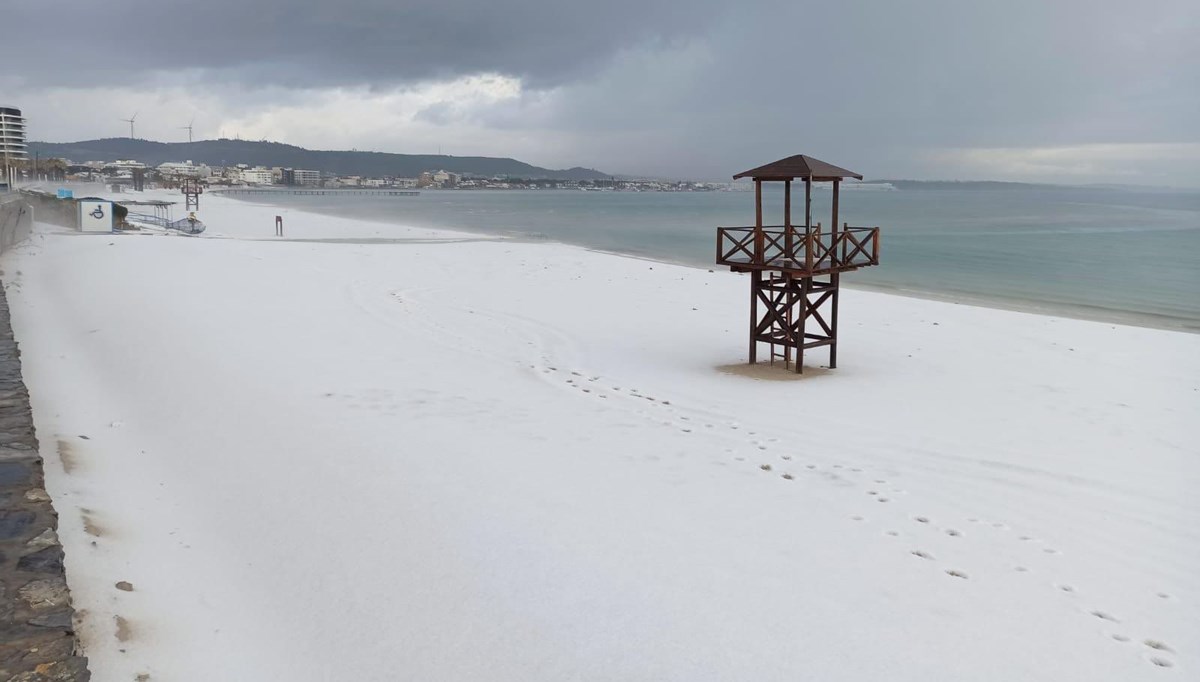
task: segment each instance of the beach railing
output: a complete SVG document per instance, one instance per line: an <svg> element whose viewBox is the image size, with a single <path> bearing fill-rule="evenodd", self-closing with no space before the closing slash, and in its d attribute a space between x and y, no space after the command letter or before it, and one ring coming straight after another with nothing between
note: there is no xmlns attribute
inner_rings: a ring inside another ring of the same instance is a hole
<svg viewBox="0 0 1200 682"><path fill-rule="evenodd" d="M718 227L716 263L736 269L775 269L792 271L798 274L814 274L840 272L879 264L879 227L853 227L846 224L836 232L825 230L818 224L813 226L765 226L759 230L752 226L742 227Z"/></svg>

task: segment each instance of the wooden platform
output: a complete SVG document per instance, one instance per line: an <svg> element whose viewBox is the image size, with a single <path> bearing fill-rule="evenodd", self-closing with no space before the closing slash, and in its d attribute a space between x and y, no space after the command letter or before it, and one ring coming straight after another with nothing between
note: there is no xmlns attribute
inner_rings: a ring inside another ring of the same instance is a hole
<svg viewBox="0 0 1200 682"><path fill-rule="evenodd" d="M752 227L718 227L716 263L740 272L758 271L779 271L794 277L808 277L836 274L879 264L879 228L855 227L846 226L836 232L824 230L819 225L810 227L798 226L770 226L757 230Z"/></svg>

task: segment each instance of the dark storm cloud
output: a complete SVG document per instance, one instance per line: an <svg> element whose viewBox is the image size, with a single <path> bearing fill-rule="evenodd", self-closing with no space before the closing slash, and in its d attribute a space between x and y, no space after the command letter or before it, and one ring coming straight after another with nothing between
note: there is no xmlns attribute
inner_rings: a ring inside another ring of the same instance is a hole
<svg viewBox="0 0 1200 682"><path fill-rule="evenodd" d="M717 18L719 3L652 0L610 0L582 3L535 0L446 0L439 2L368 0L323 0L317 3L288 0L204 0L196 2L153 0L116 0L63 3L21 0L4 8L5 21L21 30L7 33L0 52L8 63L16 63L29 86L130 82L151 71L211 70L218 78L298 87L365 84L378 85L488 71L521 77L534 87L558 84L599 66L617 50L636 44L686 39Z"/></svg>
<svg viewBox="0 0 1200 682"><path fill-rule="evenodd" d="M584 128L620 131L637 121L661 121L662 141L651 135L632 146L653 163L690 154L708 168L740 169L796 149L881 173L947 177L958 170L919 164L928 150L961 147L1038 147L1117 143L1200 142L1200 129L1194 122L1200 99L1200 3L1180 2L1011 1L986 3L931 0L922 2L752 4L738 8L709 39L711 59L699 70L639 64L600 87L579 89L561 120ZM635 107L606 106L605 102L637 102Z"/></svg>
<svg viewBox="0 0 1200 682"><path fill-rule="evenodd" d="M244 120L273 107L303 109L327 88L342 87L360 100L396 92L396 86L490 72L520 78L520 97L479 102L453 94L403 115L450 141L469 128L508 134L515 147L501 152L549 164L597 166L613 172L719 178L783 155L802 151L875 176L974 177L1021 167L1021 153L992 153L999 165L970 167L941 164L959 157L988 162L990 150L1056 148L1093 145L1135 145L1112 157L1149 156L1168 149L1191 184L1200 184L1200 169L1187 169L1200 144L1200 4L1194 0L837 0L690 0L391 2L372 0L296 2L269 0L19 2L5 3L0 79L0 99L32 101L38 89L125 85L126 98L208 97L220 119ZM365 131L350 144L379 149L381 127L369 127L370 107L361 107L355 123L305 127L310 137L298 141L284 118L268 118L258 133L323 147L348 128ZM1092 149L1048 166L1039 179L1053 179L1058 170L1096 165L1096 178L1154 167L1154 163L1105 165ZM88 111L79 111L79 129L112 130L116 115L87 128ZM387 151L411 151L423 141L394 136ZM40 114L75 101L65 94L47 98ZM180 104L174 116L185 122L194 104ZM122 101L122 112L140 108Z"/></svg>

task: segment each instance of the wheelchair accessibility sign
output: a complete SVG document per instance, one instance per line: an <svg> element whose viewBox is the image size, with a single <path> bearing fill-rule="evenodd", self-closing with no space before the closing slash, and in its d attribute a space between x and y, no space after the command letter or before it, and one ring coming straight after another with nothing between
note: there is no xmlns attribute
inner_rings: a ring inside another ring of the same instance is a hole
<svg viewBox="0 0 1200 682"><path fill-rule="evenodd" d="M80 200L79 205L79 224L81 232L113 232L112 207L111 202L95 200Z"/></svg>

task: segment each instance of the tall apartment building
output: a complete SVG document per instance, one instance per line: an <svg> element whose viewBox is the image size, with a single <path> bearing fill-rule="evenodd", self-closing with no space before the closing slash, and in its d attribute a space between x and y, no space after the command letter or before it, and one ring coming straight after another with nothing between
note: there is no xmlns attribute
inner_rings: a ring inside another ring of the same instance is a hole
<svg viewBox="0 0 1200 682"><path fill-rule="evenodd" d="M321 176L319 171L287 168L281 169L281 184L289 186L299 186L318 187L321 183Z"/></svg>
<svg viewBox="0 0 1200 682"><path fill-rule="evenodd" d="M294 169L294 178L295 184L300 186L315 187L320 186L321 180L321 175L319 171L314 170Z"/></svg>
<svg viewBox="0 0 1200 682"><path fill-rule="evenodd" d="M25 120L22 116L20 110L14 107L0 105L0 183L8 184L14 176L11 167L13 161L23 160L27 158Z"/></svg>

